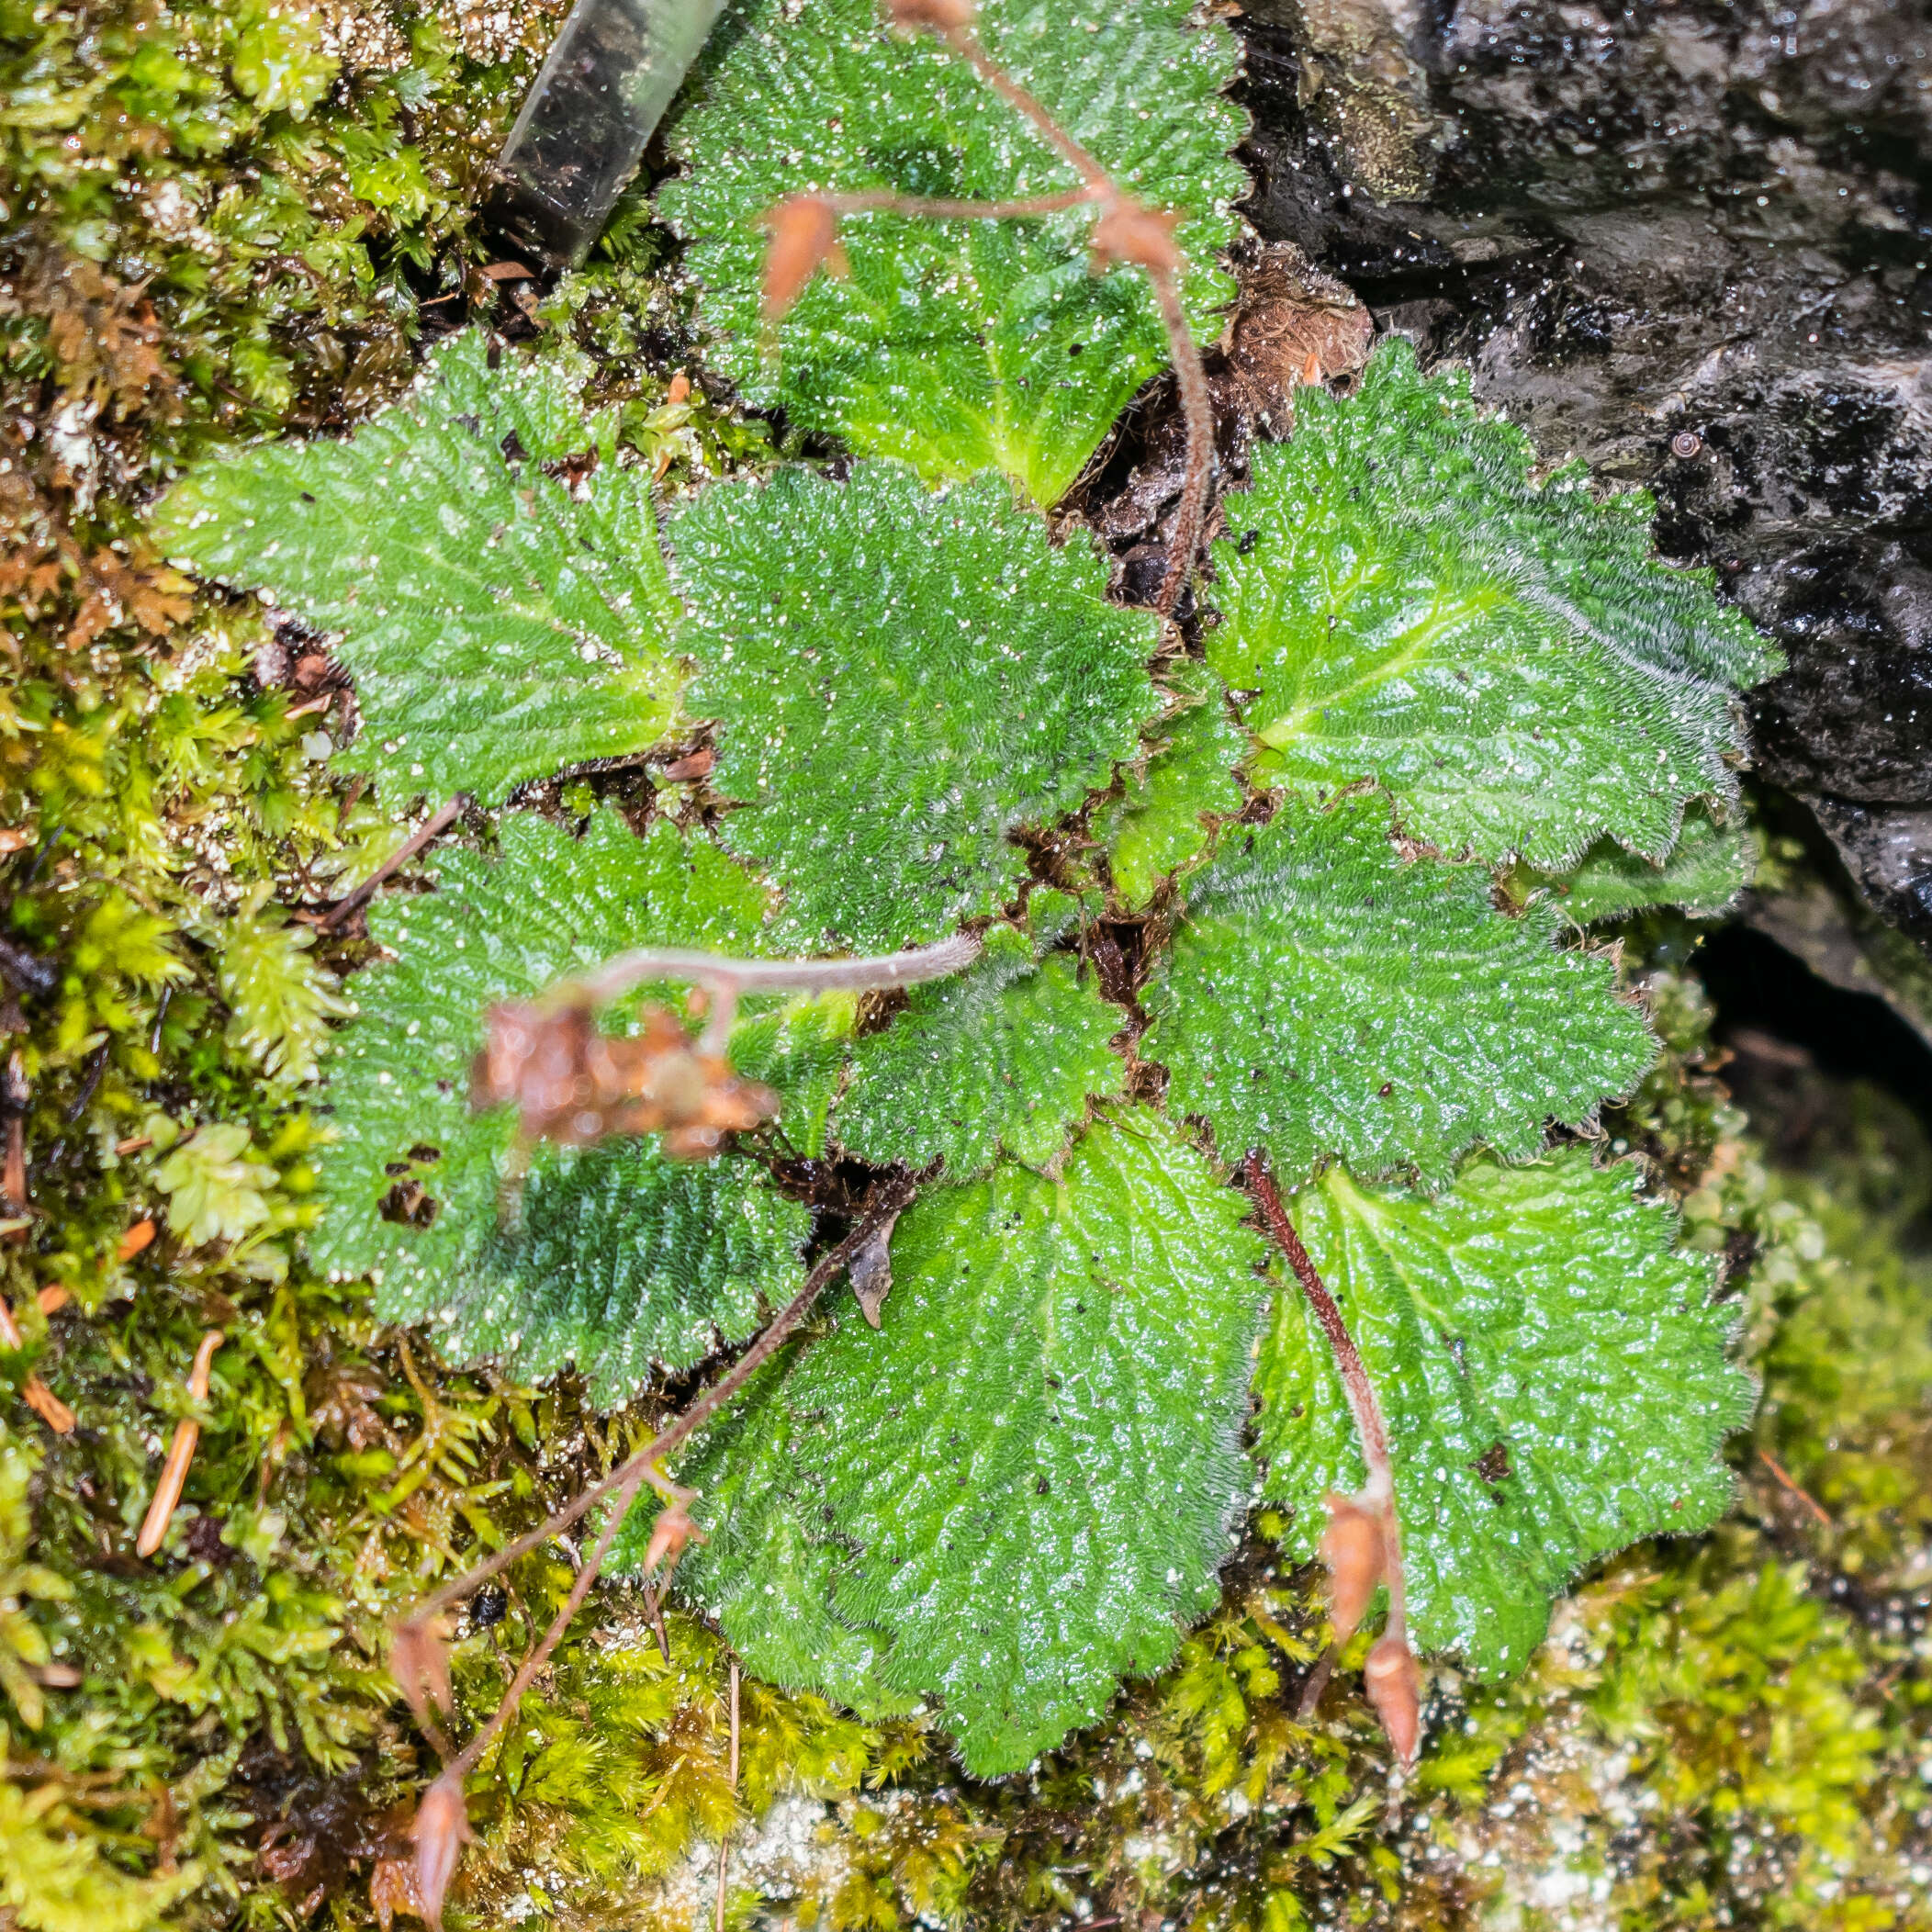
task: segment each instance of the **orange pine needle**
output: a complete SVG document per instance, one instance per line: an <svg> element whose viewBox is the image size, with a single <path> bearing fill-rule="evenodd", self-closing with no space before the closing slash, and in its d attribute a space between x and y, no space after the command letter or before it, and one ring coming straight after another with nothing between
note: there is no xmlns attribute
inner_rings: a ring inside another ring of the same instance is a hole
<svg viewBox="0 0 1932 1932"><path fill-rule="evenodd" d="M154 1241L156 1230L155 1222L150 1217L135 1223L122 1237L118 1246L118 1260L126 1263L140 1253Z"/></svg>
<svg viewBox="0 0 1932 1932"><path fill-rule="evenodd" d="M179 1422L152 1501L137 1540L136 1552L140 1558L152 1557L160 1547L174 1510L178 1505L198 1439L201 1424L189 1417ZM221 1330L209 1330L201 1340L187 1382L187 1393L197 1403L207 1401L211 1361L224 1338Z"/></svg>
<svg viewBox="0 0 1932 1932"><path fill-rule="evenodd" d="M73 1410L58 1398L38 1376L28 1377L21 1388L22 1399L58 1434L70 1434L76 1427L76 1419Z"/></svg>

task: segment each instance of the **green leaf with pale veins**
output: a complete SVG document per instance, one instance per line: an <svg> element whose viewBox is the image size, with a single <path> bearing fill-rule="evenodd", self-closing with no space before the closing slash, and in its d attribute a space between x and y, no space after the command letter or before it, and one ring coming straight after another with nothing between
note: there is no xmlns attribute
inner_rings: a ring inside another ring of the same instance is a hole
<svg viewBox="0 0 1932 1932"><path fill-rule="evenodd" d="M1477 412L1465 376L1424 380L1399 338L1379 350L1354 399L1299 391L1293 440L1255 449L1252 489L1225 502L1230 541L1216 545L1213 598L1225 622L1208 632L1208 659L1236 691L1252 691L1245 720L1266 749L1257 773L1312 788L1375 778L1395 795L1405 831L1443 849L1564 870L1603 834L1656 860L1671 851L1688 799L1735 800L1734 761L1742 749L1732 691L1769 675L1782 661L1739 612L1717 604L1708 573L1671 568L1650 555L1650 499L1635 492L1597 503L1578 465L1533 481L1533 449L1522 430Z"/></svg>
<svg viewBox="0 0 1932 1932"><path fill-rule="evenodd" d="M1003 1151L1029 1167L1047 1168L1065 1148L1071 1129L1084 1118L1088 1098L1118 1095L1125 1081L1126 1064L1107 1045L1128 1017L1080 981L1077 958L1060 952L1037 960L1029 943L1008 927L994 927L981 959L962 976L911 989L908 1010L857 1044L850 1086L837 1106L836 1133L842 1145L866 1162L923 1168L935 1156L944 1157L946 1180L964 1181L989 1168Z"/></svg>
<svg viewBox="0 0 1932 1932"><path fill-rule="evenodd" d="M614 413L586 419L563 368L507 358L491 370L484 334L471 331L435 353L417 388L348 439L264 444L193 470L156 511L155 538L169 554L228 585L269 590L278 604L319 630L341 634L335 651L355 680L362 730L341 764L376 774L392 808L421 793L498 802L517 783L592 759L649 748L671 727L685 671L671 645L678 614L659 552L645 473L617 464ZM579 458L558 477L545 469Z"/></svg>
<svg viewBox="0 0 1932 1932"><path fill-rule="evenodd" d="M1001 468L1044 505L1059 499L1142 382L1168 365L1168 347L1145 275L1124 269L1091 276L1085 249L1094 217L1086 208L1028 220L932 221L879 213L849 217L842 232L850 275L816 276L778 331L776 356L768 354L759 309L765 212L790 194L882 188L907 195L1001 200L1054 193L1080 183L1069 164L961 62L932 39L890 32L874 0L734 0L669 142L686 172L658 192L659 212L691 245L689 256L720 362L748 399L865 453L904 458L937 478ZM1221 23L1189 28L1186 0L1070 11L1047 0L985 0L978 22L985 45L1129 191L1154 208L1185 211L1177 237L1189 263L1183 297L1197 339L1211 339L1234 286L1214 263L1236 233L1230 206L1249 185L1230 155L1246 118L1222 94L1238 67L1234 39Z"/></svg>
<svg viewBox="0 0 1932 1932"><path fill-rule="evenodd" d="M991 913L1015 895L1027 867L1009 833L1065 815L1137 748L1139 725L1156 705L1145 663L1158 638L1157 620L1106 602L1107 567L1086 538L1050 545L1043 518L1016 504L1010 484L989 473L936 493L901 464L858 463L843 484L792 468L762 484L714 484L681 512L672 532L680 578L691 607L689 644L701 667L688 699L694 712L720 721L714 788L747 806L726 815L720 835L732 848L766 865L785 893L790 936L802 948L882 951L945 936L959 919Z"/></svg>
<svg viewBox="0 0 1932 1932"><path fill-rule="evenodd" d="M1387 800L1352 797L1325 811L1291 794L1267 826L1225 836L1216 859L1193 879L1172 952L1142 998L1155 1020L1140 1050L1171 1069L1170 1108L1208 1118L1227 1158L1264 1144L1285 1183L1297 1184L1330 1156L1375 1176L1410 1172L1430 1185L1446 1180L1458 1155L1479 1140L1511 1159L1541 1148L1547 1117L1571 1124L1589 1117L1602 1098L1629 1092L1652 1061L1656 1047L1639 1013L1618 998L1608 958L1555 945L1561 917L1543 900L1513 919L1495 910L1487 868L1405 859L1389 840Z"/></svg>
<svg viewBox="0 0 1932 1932"><path fill-rule="evenodd" d="M781 1095L780 1129L792 1153L815 1160L826 1151L831 1111L843 1080L858 1015L858 996L848 992L792 998L766 1011L754 1010L740 1017L731 1035L727 1056L736 1072L773 1087Z"/></svg>
<svg viewBox="0 0 1932 1932"><path fill-rule="evenodd" d="M1412 1630L1424 1649L1456 1653L1484 1677L1521 1669L1546 1630L1549 1603L1587 1564L1650 1535L1700 1532L1727 1507L1732 1480L1716 1455L1725 1434L1749 1419L1753 1384L1725 1358L1737 1309L1712 1301L1717 1275L1712 1258L1676 1250L1674 1211L1636 1198L1634 1166L1593 1167L1588 1149L1572 1145L1522 1168L1478 1156L1433 1200L1398 1189L1366 1188L1333 1168L1287 1204L1299 1235L1356 1342L1388 1423ZM1311 1558L1323 1524L1322 1494L1358 1491L1366 1477L1331 1348L1296 1285L1286 1281L1263 1345L1256 1376L1268 1494L1294 1511L1288 1556Z"/></svg>
<svg viewBox="0 0 1932 1932"><path fill-rule="evenodd" d="M1750 882L1756 860L1752 837L1736 819L1719 826L1703 809L1687 812L1679 843L1662 867L1655 865L1610 840L1599 841L1569 875L1548 880L1567 916L1579 926L1618 918L1648 907L1676 905L1692 916L1715 917L1730 910Z"/></svg>
<svg viewBox="0 0 1932 1932"><path fill-rule="evenodd" d="M458 848L438 854L434 893L380 900L369 912L370 936L391 953L352 982L360 1015L340 1036L324 1096L336 1139L321 1154L321 1185L331 1205L311 1243L319 1264L342 1275L374 1275L383 1319L432 1321L439 1346L458 1360L500 1354L518 1375L545 1376L574 1359L601 1405L621 1402L647 1378L654 1361L682 1367L758 1327L762 1304L787 1299L803 1277L797 1255L809 1228L804 1209L773 1192L758 1164L736 1152L708 1163L673 1163L647 1139L613 1140L581 1151L538 1146L514 1204L506 1185L516 1126L511 1108L472 1114L467 1102L470 1061L483 1042L486 1007L497 1000L523 997L638 944L674 944L742 952L757 949L764 894L728 858L661 821L641 840L610 812L594 816L581 840L531 814L506 815L496 857Z"/></svg>
<svg viewBox="0 0 1932 1932"><path fill-rule="evenodd" d="M1163 880L1198 857L1209 842L1207 817L1233 815L1241 809L1245 797L1233 771L1252 749L1246 735L1228 715L1222 682L1206 667L1186 661L1167 675L1193 702L1153 728L1166 744L1151 758L1144 778L1129 781L1125 796L1096 815L1095 831L1106 841L1113 888L1131 911L1144 909Z"/></svg>

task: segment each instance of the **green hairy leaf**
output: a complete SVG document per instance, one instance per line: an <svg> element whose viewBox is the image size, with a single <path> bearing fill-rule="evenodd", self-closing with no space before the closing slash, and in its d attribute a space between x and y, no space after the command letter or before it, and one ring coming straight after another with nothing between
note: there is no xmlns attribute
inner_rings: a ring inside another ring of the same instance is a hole
<svg viewBox="0 0 1932 1932"><path fill-rule="evenodd" d="M792 469L766 483L714 485L680 513L672 531L680 577L692 611L688 640L701 668L688 698L693 712L720 721L714 787L747 806L726 816L720 835L733 849L765 864L786 893L786 927L799 947L879 951L942 937L959 919L992 912L1015 894L1026 865L1009 833L1066 814L1137 748L1139 725L1156 703L1145 664L1159 634L1153 616L1106 603L1106 564L1084 539L1052 547L1042 518L1015 503L1009 484L990 473L935 493L902 465L861 462L843 485Z"/></svg>
<svg viewBox="0 0 1932 1932"><path fill-rule="evenodd" d="M494 803L517 784L587 760L648 748L670 728L684 672L671 648L677 613L659 556L645 474L618 465L614 416L586 420L567 368L509 359L491 370L483 333L471 331L434 354L416 390L346 440L265 444L192 472L155 512L156 541L204 574L240 588L261 588L304 622L342 635L336 651L354 678L363 729L341 764L375 773L392 809L419 793L443 798L461 791ZM544 471L563 458L595 459L590 474L575 484Z"/></svg>
<svg viewBox="0 0 1932 1932"><path fill-rule="evenodd" d="M1208 659L1234 690L1253 692L1245 717L1264 748L1262 777L1330 788L1373 777L1394 793L1405 832L1443 849L1564 871L1601 834L1657 861L1671 851L1687 798L1734 801L1739 740L1731 688L1767 677L1781 661L1738 612L1717 605L1707 573L1673 569L1650 556L1650 499L1636 492L1598 504L1578 465L1535 483L1532 444L1518 428L1477 413L1466 377L1421 378L1405 341L1380 349L1353 399L1299 391L1293 440L1256 448L1252 489L1225 503L1230 541L1216 545L1214 599L1225 621L1208 633Z"/></svg>
<svg viewBox="0 0 1932 1932"><path fill-rule="evenodd" d="M1102 1712L1122 1673L1157 1670L1174 1651L1180 1624L1210 1608L1245 1479L1240 1437L1260 1305L1259 1238L1242 1223L1245 1203L1172 1128L1137 1108L1079 1140L1058 1183L1005 1164L982 1183L930 1190L901 1217L892 1241L893 1288L875 1332L848 1301L769 1402L786 1417L745 1423L734 1451L707 1461L707 1497L693 1512L722 1526L694 1599L717 1608L725 1634L781 1681L828 1687L856 1664L898 1694L937 1696L968 1770L985 1777L1017 1769ZM889 1639L869 1657L844 1647L838 1627ZM746 1537L726 1527L748 1498L758 1533Z"/></svg>
<svg viewBox="0 0 1932 1932"><path fill-rule="evenodd" d="M1250 741L1228 715L1221 681L1204 667L1185 659L1169 674L1194 702L1155 728L1167 739L1138 782L1129 781L1124 797L1096 816L1095 829L1106 839L1112 885L1129 909L1144 909L1163 882L1205 851L1209 835L1203 814L1228 816L1240 812L1245 799L1233 769L1249 755Z"/></svg>
<svg viewBox="0 0 1932 1932"><path fill-rule="evenodd" d="M1636 1198L1634 1166L1593 1167L1588 1149L1573 1145L1522 1168L1478 1156L1433 1200L1398 1189L1369 1189L1332 1168L1288 1204L1301 1239L1350 1329L1379 1397L1390 1434L1410 1619L1424 1648L1459 1654L1472 1670L1488 1677L1521 1669L1546 1629L1549 1604L1585 1564L1649 1535L1702 1531L1727 1506L1732 1480L1716 1455L1724 1434L1747 1421L1755 1395L1749 1377L1724 1360L1737 1309L1713 1302L1714 1261L1675 1249L1675 1212ZM1264 1342L1256 1376L1268 1494L1294 1511L1290 1556L1312 1557L1323 1524L1322 1494L1360 1490L1366 1476L1329 1342L1288 1279Z"/></svg>
<svg viewBox="0 0 1932 1932"><path fill-rule="evenodd" d="M801 1465L799 1445L814 1436L816 1419L795 1417L781 1389L796 1349L757 1372L737 1405L723 1413L678 1466L679 1482L701 1492L691 1510L707 1540L691 1544L675 1571L677 1595L719 1623L749 1671L771 1683L818 1691L871 1718L904 1713L918 1697L887 1688L880 1672L887 1641L881 1633L844 1623L830 1607L831 1578L848 1545L826 1527L822 1477ZM614 1576L638 1575L660 1505L646 1493L634 1506L612 1547L606 1568Z"/></svg>
<svg viewBox="0 0 1932 1932"><path fill-rule="evenodd" d="M1125 1081L1125 1063L1107 1045L1127 1017L1079 981L1076 958L1059 952L1037 961L1028 941L1009 927L994 927L980 962L961 977L912 989L909 1006L887 1029L858 1042L850 1087L838 1105L836 1133L848 1151L879 1165L900 1161L916 1169L942 1156L946 1180L968 1180L991 1166L1002 1150L1028 1166L1046 1169L1060 1154L1090 1098L1118 1095Z"/></svg>
<svg viewBox="0 0 1932 1932"><path fill-rule="evenodd" d="M574 1359L607 1407L635 1392L655 1361L680 1367L754 1330L764 1301L784 1300L803 1278L797 1257L808 1228L804 1209L775 1194L745 1155L686 1165L666 1160L653 1140L620 1140L577 1151L538 1146L514 1201L507 1185L515 1126L510 1109L473 1115L467 1098L470 1061L483 1042L486 1008L498 999L524 997L634 945L670 943L741 951L757 949L763 894L726 857L661 822L640 840L608 811L593 817L582 839L526 814L504 817L497 858L458 848L439 854L435 893L379 902L370 912L371 937L395 955L357 977L359 1017L343 1034L325 1092L337 1140L322 1152L321 1177L333 1206L312 1244L320 1264L343 1275L373 1274L384 1319L435 1321L439 1346L461 1360L500 1354L517 1374L545 1376Z"/></svg>
<svg viewBox="0 0 1932 1932"><path fill-rule="evenodd" d="M1756 860L1751 837L1735 819L1720 826L1704 810L1694 808L1686 814L1679 844L1662 866L1654 865L1610 840L1599 841L1568 876L1551 881L1566 915L1578 926L1619 918L1648 907L1676 904L1693 916L1714 917L1729 909L1749 883Z"/></svg>
<svg viewBox="0 0 1932 1932"><path fill-rule="evenodd" d="M873 0L734 0L671 144L686 173L658 192L659 213L687 240L719 362L749 399L868 454L902 457L936 478L1000 468L1047 506L1066 489L1139 386L1167 365L1168 347L1145 275L1121 269L1095 278L1085 258L1090 209L1028 220L935 222L875 212L848 218L842 230L850 275L816 276L778 331L778 354L768 356L759 313L764 212L792 193L881 189L918 196L998 200L1050 194L1081 184L1070 165L958 58L931 39L891 32ZM986 0L978 18L983 42L1129 191L1154 208L1185 211L1177 237L1190 264L1183 297L1197 338L1211 339L1234 287L1212 264L1235 234L1230 206L1248 186L1228 152L1243 133L1245 117L1220 94L1236 73L1236 46L1224 26L1188 27L1185 0L1152 0L1077 15L1042 0Z"/></svg>
<svg viewBox="0 0 1932 1932"><path fill-rule="evenodd" d="M1143 1002L1155 1021L1140 1050L1171 1069L1170 1109L1207 1118L1227 1159L1262 1144L1286 1185L1298 1183L1331 1156L1367 1176L1410 1172L1431 1186L1447 1179L1459 1154L1480 1140L1509 1159L1540 1149L1546 1118L1580 1121L1606 1096L1629 1092L1655 1055L1641 1015L1617 999L1609 959L1555 946L1560 916L1541 900L1515 919L1495 910L1488 869L1404 859L1387 837L1388 804L1377 796L1344 800L1326 811L1290 794L1269 825L1226 837L1215 860L1189 883L1185 918Z"/></svg>

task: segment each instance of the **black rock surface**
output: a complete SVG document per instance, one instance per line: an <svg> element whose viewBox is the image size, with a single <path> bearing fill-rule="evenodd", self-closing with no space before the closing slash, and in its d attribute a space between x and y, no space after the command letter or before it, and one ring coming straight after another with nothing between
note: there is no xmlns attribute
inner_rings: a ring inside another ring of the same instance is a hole
<svg viewBox="0 0 1932 1932"><path fill-rule="evenodd" d="M1373 185L1396 177L1360 140L1361 117L1323 116L1320 39L1292 6L1268 0L1246 19L1253 220L1266 237L1295 242L1431 354L1470 362L1479 394L1527 426L1547 455L1581 455L1606 477L1655 491L1664 553L1716 568L1721 583L1786 650L1791 668L1752 697L1760 773L1809 803L1874 908L1932 949L1932 11L1922 1L1825 0L1805 7L1704 0L1612 10L1550 0L1477 0L1432 15L1378 0L1414 57L1436 133L1418 174L1433 184L1415 201L1378 200ZM1390 126L1415 123L1414 103L1394 103Z"/></svg>

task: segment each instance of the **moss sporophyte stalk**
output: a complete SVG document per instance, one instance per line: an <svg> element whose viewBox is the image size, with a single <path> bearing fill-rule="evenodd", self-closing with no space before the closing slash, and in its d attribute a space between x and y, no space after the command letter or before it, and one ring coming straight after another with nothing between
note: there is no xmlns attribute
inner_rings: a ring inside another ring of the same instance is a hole
<svg viewBox="0 0 1932 1932"><path fill-rule="evenodd" d="M1777 659L1702 577L1652 556L1647 500L1601 495L1395 340L1283 330L1279 368L1222 362L1263 282L1243 281L1232 35L1181 7L735 0L666 122L663 178L630 191L585 269L547 286L480 226L489 170L537 54L468 15L72 6L9 19L6 638L17 670L0 719L6 885L0 1458L0 1904L28 1928L434 1920L1293 1926L1322 1914L1474 1925L1526 1860L1598 1859L1609 1909L1640 1924L1924 1924L1905 1779L1928 1709L1913 1634L1816 1593L1825 1567L1902 1603L1932 1502L1911 1453L1932 1385L1904 1251L1924 1148L1862 1098L1841 1194L1768 1171L1711 1074L1707 1017L1669 962L1749 871L1736 696ZM1095 456L1135 397L1175 425L1153 567L1124 575L1098 533ZM1895 1365L1869 1415L1825 1381L1855 1331Z"/></svg>

